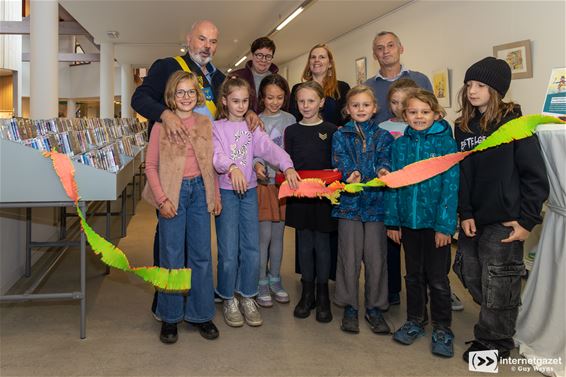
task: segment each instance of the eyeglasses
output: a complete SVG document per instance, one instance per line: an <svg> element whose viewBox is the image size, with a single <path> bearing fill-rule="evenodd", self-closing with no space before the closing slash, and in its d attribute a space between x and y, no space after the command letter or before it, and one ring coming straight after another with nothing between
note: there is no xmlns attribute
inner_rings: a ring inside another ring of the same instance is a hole
<svg viewBox="0 0 566 377"><path fill-rule="evenodd" d="M183 98L186 96L191 97L195 97L197 94L197 90L193 89L183 90L184 89L179 89L175 91L175 94L176 98Z"/></svg>
<svg viewBox="0 0 566 377"><path fill-rule="evenodd" d="M259 60L271 61L273 59L273 55L270 54L254 53L254 56Z"/></svg>

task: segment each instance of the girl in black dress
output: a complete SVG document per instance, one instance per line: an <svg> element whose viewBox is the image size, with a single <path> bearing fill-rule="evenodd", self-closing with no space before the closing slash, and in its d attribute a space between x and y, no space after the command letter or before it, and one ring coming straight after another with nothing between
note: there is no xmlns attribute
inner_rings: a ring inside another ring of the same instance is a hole
<svg viewBox="0 0 566 377"><path fill-rule="evenodd" d="M330 233L337 230L337 221L331 218L331 203L326 199L288 198L286 212L286 225L296 229L298 244L298 256L300 263L302 275L302 293L300 301L295 308L294 315L299 318L305 318L309 316L316 303L316 319L320 322L330 322L332 318L328 289L328 282L331 266ZM313 170L332 169L331 156L332 138L337 126L333 124L322 120L319 113L325 102L323 88L314 81L309 81L300 85L296 92L296 100L298 108L302 115L301 121L286 128L285 133L285 148L291 157L296 170ZM318 297L315 301L315 277Z"/></svg>

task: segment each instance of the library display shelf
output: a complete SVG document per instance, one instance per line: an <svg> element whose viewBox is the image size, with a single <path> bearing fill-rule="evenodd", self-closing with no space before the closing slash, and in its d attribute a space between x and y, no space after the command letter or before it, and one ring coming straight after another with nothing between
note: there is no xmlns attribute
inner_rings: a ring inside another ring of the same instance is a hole
<svg viewBox="0 0 566 377"><path fill-rule="evenodd" d="M71 292L14 294L0 296L0 302L42 300L80 300L80 339L86 338L86 241L84 233L80 232L80 240L67 240L67 217L74 217L75 213L67 213L66 208L75 206L66 193L54 170L51 159L43 156L43 150L50 151L57 144L58 150L69 155L73 162L80 198L78 205L83 213L87 214L87 202L106 201L106 211L89 213L88 216L106 216L106 239L111 240L110 230L111 216L118 214L121 218L120 238L126 235L127 216L126 209L127 188L131 186L132 205L135 211L135 199L141 195L143 173L146 126L136 121L122 120L73 120L67 128L62 131L60 125L65 124L63 119L45 121L13 120L0 124L0 208L26 208L26 255L24 276L31 277L31 249L42 247L80 247L80 290ZM39 207L60 207L59 240L54 242L32 242L32 208ZM121 198L121 208L119 212L111 212L111 202ZM77 135L83 135L82 146L77 148ZM136 185L140 193L136 196ZM83 127L87 123L93 127ZM52 127L46 130L45 124ZM33 286L40 286L38 281Z"/></svg>

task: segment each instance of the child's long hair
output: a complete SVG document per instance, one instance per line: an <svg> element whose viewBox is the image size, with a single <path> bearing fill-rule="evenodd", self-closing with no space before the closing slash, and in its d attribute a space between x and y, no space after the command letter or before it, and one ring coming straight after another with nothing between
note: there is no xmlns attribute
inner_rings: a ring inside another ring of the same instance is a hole
<svg viewBox="0 0 566 377"><path fill-rule="evenodd" d="M416 99L426 104L430 107L432 111L440 116L440 120L446 116L446 112L444 108L440 105L437 99L433 93L421 88L417 88L408 92L406 97L403 103L403 116L405 117L406 108L408 104L411 99Z"/></svg>
<svg viewBox="0 0 566 377"><path fill-rule="evenodd" d="M391 97L398 91L406 91L416 89L420 88L419 87L414 80L407 78L402 78L393 82L389 88L387 96L387 103L389 104L391 101Z"/></svg>
<svg viewBox="0 0 566 377"><path fill-rule="evenodd" d="M270 74L263 79L260 84L259 89L259 94L258 98L259 104L259 112L264 111L265 107L264 103L265 95L265 91L268 85L275 85L281 89L284 93L284 102L280 109L287 110L288 108L290 93L289 86L286 80L281 75L277 74Z"/></svg>
<svg viewBox="0 0 566 377"><path fill-rule="evenodd" d="M195 89L197 93L197 101L196 106L201 106L205 104L205 98L203 93L199 85L198 80L195 74L191 72L186 72L182 70L179 70L170 75L165 88L164 97L165 105L170 109L174 111L176 109L175 98L175 94L178 85L181 81L186 80L190 81Z"/></svg>
<svg viewBox="0 0 566 377"><path fill-rule="evenodd" d="M488 85L487 84L490 96L487 107L480 120L480 127L483 132L487 131L491 124L498 124L504 116L511 112L516 105L512 102L504 102L501 94ZM477 110L470 102L467 95L467 90L468 84L465 83L458 94L460 109L457 111L462 114L456 119L455 123L463 132L471 133L469 126L470 122L474 117Z"/></svg>
<svg viewBox="0 0 566 377"><path fill-rule="evenodd" d="M368 95L371 99L372 103L374 104L376 108L376 112L380 111L379 110L379 107L377 101L377 100L373 91L370 87L366 85L361 84L355 86L348 91L346 95L346 104L344 108L342 110L342 114L346 116L348 115L346 111L346 107L347 107L350 100L353 96L364 93Z"/></svg>
<svg viewBox="0 0 566 377"><path fill-rule="evenodd" d="M307 62L303 72L302 78L303 82L312 81L313 77L312 73L310 69L310 57L314 49L321 48L325 49L328 55L330 66L326 76L323 81L323 90L324 96L320 98L331 97L337 100L340 98L340 94L338 90L338 85L336 75L336 71L334 58L332 53L326 44L318 44L310 49L307 59Z"/></svg>
<svg viewBox="0 0 566 377"><path fill-rule="evenodd" d="M220 87L219 91L219 95L217 101L217 110L216 119L229 119L229 114L227 106L223 105L222 98L227 98L235 89L239 88L243 88L247 90L248 94L250 93L250 87L248 83L244 79L234 76L230 76L232 77L227 77Z"/></svg>

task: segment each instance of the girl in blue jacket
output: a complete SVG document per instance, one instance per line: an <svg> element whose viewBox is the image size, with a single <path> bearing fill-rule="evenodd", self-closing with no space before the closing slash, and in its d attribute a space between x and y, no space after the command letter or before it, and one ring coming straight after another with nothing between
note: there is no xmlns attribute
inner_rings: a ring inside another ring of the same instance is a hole
<svg viewBox="0 0 566 377"><path fill-rule="evenodd" d="M394 333L394 340L406 345L412 344L417 337L424 335L427 287L430 291L430 304L433 329L432 338L432 353L444 357L453 357L453 334L451 330L451 293L446 265L450 263L450 252L451 236L455 232L459 179L459 167L455 166L443 173L420 183L387 192L385 223L388 227L387 234L392 240L403 245L405 253L407 304L407 322ZM392 170L398 170L414 162L456 152L457 148L450 125L443 119L445 112L433 94L422 89L418 89L408 94L403 105L403 115L409 126L405 131L404 135L395 141L392 147Z"/></svg>
<svg viewBox="0 0 566 377"><path fill-rule="evenodd" d="M379 334L388 334L390 330L381 313L388 308L387 247L387 240L384 223L383 188L367 188L359 194L343 193L340 198L340 204L333 209L332 215L338 218L338 250L335 300L339 304L345 306L341 327L342 331L359 333L358 314L358 298L359 278L362 261L364 262L365 280L365 317L372 331ZM372 90L368 86L360 85L350 90L346 97L346 111L353 119L333 135L333 166L338 168L348 183L366 182L391 170L390 158L391 146L394 139L390 133L380 128L371 118L377 111L377 102Z"/></svg>

